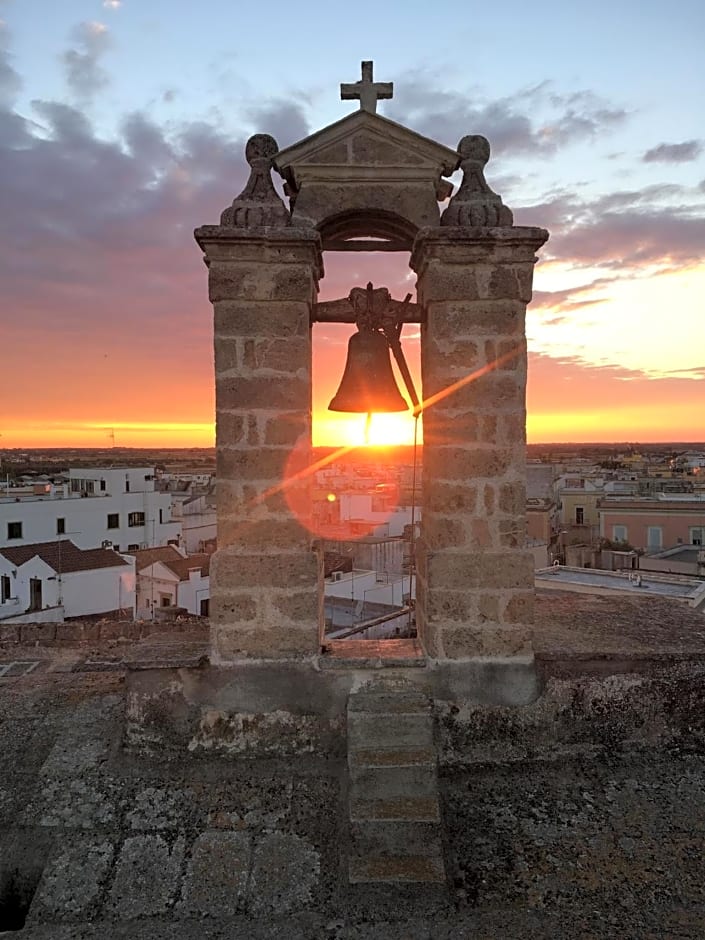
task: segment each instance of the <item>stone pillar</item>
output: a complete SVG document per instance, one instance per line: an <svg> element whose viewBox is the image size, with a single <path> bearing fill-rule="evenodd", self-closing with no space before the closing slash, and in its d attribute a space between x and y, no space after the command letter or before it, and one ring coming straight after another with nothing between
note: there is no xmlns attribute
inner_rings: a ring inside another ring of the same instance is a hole
<svg viewBox="0 0 705 940"><path fill-rule="evenodd" d="M468 188L468 159L462 164L466 181L444 214L441 227L419 231L410 263L418 276L418 298L425 315L421 336L424 415L423 494L422 535L417 544L417 620L422 640L430 657L445 659L521 655L531 652L530 626L533 621L534 573L532 554L525 549L525 418L526 361L525 308L531 296L535 252L549 236L543 229L512 227L510 212L484 182Z"/></svg>
<svg viewBox="0 0 705 940"><path fill-rule="evenodd" d="M311 535L305 524L307 479L295 487L296 499L291 499L291 476L309 462L311 435L311 311L322 271L320 240L315 230L290 228L288 213L274 192L266 163L267 187L262 181L262 148L270 159L277 145L272 141L248 157L254 173L260 172L260 194L254 180L223 215L220 226L203 226L195 234L209 269L209 294L214 310L218 548L210 569L211 652L214 663L226 663L249 658L288 658L318 652L323 590L318 557L311 549Z"/></svg>

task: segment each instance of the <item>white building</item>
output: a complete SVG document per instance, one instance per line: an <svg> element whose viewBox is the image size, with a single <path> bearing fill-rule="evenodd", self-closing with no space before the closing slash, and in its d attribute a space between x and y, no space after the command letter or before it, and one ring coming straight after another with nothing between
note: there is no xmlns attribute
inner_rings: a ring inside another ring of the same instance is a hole
<svg viewBox="0 0 705 940"><path fill-rule="evenodd" d="M207 616L209 603L209 576L210 554L187 555L174 546L162 547L135 552L135 562L137 574L137 591L136 606L138 619L152 619L157 608L181 607L194 615Z"/></svg>
<svg viewBox="0 0 705 940"><path fill-rule="evenodd" d="M339 597L355 601L401 607L408 604L410 595L415 596L415 578L410 579L408 574L392 577L376 571L354 569L350 572L334 571L324 582L324 592L326 597Z"/></svg>
<svg viewBox="0 0 705 940"><path fill-rule="evenodd" d="M154 468L98 468L69 470L69 482L62 486L34 487L32 493L7 491L8 495L0 497L0 548L27 545L67 537L81 549L112 547L117 551L129 551L176 542L181 539L181 524L171 516L171 498L169 494L156 492Z"/></svg>
<svg viewBox="0 0 705 940"><path fill-rule="evenodd" d="M360 534L371 534L378 537L395 537L403 535L405 526L411 524L411 507L397 506L395 489L391 488L365 493L344 492L339 495L339 514L340 522L348 527L353 535L357 529ZM415 519L418 523L421 516L421 510L418 506L415 511Z"/></svg>
<svg viewBox="0 0 705 940"><path fill-rule="evenodd" d="M124 558L111 549L79 549L70 539L49 542L0 548L0 620L60 622L67 618L120 612L134 618L135 604L135 571L133 558Z"/></svg>
<svg viewBox="0 0 705 940"><path fill-rule="evenodd" d="M192 495L182 500L174 500L172 508L172 518L181 524L182 530L183 544L187 553L191 554L205 551L209 543L214 544L217 537L217 516L214 501L214 495L208 494Z"/></svg>

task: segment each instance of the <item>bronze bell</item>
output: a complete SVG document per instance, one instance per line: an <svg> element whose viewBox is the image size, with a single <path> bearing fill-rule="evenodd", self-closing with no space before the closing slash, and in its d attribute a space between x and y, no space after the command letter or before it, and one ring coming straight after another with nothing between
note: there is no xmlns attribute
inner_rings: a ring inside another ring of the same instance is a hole
<svg viewBox="0 0 705 940"><path fill-rule="evenodd" d="M394 377L390 357L389 343L382 332L367 329L353 334L349 340L346 364L338 391L328 406L331 411L363 413L381 413L398 412L408 410L408 405L400 393Z"/></svg>

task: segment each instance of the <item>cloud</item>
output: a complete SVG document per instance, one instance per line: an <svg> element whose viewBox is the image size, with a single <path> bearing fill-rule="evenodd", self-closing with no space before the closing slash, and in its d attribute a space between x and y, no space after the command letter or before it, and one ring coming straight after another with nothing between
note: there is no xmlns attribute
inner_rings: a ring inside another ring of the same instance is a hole
<svg viewBox="0 0 705 940"><path fill-rule="evenodd" d="M587 362L579 356L554 356L529 350L527 399L530 413L535 415L560 411L569 413L593 412L616 413L620 408L637 409L646 414L655 407L672 410L674 418L686 410L695 415L705 407L705 385L696 370L681 370L676 374L659 377L615 363L599 365Z"/></svg>
<svg viewBox="0 0 705 940"><path fill-rule="evenodd" d="M273 100L261 105L249 108L246 113L248 120L252 123L255 133L267 133L275 138L281 150L309 135L309 125L301 106L288 100Z"/></svg>
<svg viewBox="0 0 705 940"><path fill-rule="evenodd" d="M646 151L642 158L643 162L655 162L678 163L688 162L696 159L703 151L703 140L692 139L679 143L662 143L657 146Z"/></svg>
<svg viewBox="0 0 705 940"><path fill-rule="evenodd" d="M82 22L73 30L72 37L75 47L67 50L61 54L60 59L64 67L67 84L72 92L81 100L89 99L98 91L108 84L108 75L98 62L110 44L110 39L107 27L99 21Z"/></svg>
<svg viewBox="0 0 705 940"><path fill-rule="evenodd" d="M395 85L395 98L386 106L385 113L398 122L407 124L426 136L440 140L454 148L462 136L473 133L483 134L491 141L494 155L525 154L540 155L551 154L577 141L596 138L600 134L622 124L628 116L624 108L614 107L590 91L579 91L564 95L554 93L550 81L519 90L512 96L472 104L466 95L440 87L440 76L431 73L416 71L400 76Z"/></svg>
<svg viewBox="0 0 705 940"><path fill-rule="evenodd" d="M107 9L115 10L121 8L121 0L103 0L103 7Z"/></svg>
<svg viewBox="0 0 705 940"><path fill-rule="evenodd" d="M631 276L630 268L652 265L683 267L701 262L705 252L705 205L692 200L692 192L672 184L661 184L632 191L620 191L591 199L582 198L575 191L561 190L549 195L542 203L528 207L513 207L516 224L545 226L552 234L543 253L545 258L585 266L598 266L623 271L624 276Z"/></svg>
<svg viewBox="0 0 705 940"><path fill-rule="evenodd" d="M14 101L16 95L19 91L22 83L19 75L12 66L8 43L9 38L7 29L2 21L0 21L0 102L9 105Z"/></svg>

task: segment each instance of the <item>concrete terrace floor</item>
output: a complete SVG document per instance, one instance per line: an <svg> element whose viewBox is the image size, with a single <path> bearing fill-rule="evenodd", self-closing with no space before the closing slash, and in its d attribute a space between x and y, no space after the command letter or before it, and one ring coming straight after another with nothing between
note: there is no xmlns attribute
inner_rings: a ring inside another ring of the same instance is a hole
<svg viewBox="0 0 705 940"><path fill-rule="evenodd" d="M197 938L322 940L431 940L557 938L705 938L705 881L702 876L705 841L705 617L673 603L550 592L540 596L534 646L545 689L539 701L520 710L439 704L437 719L447 888L346 885L345 756L309 753L281 759L204 756L170 750L125 751L125 681L129 660L145 663L178 653L197 662L207 648L203 627L159 634L140 641L103 640L64 646L0 644L0 663L36 662L30 673L16 665L0 682L0 917L31 895L26 924L7 936L47 940Z"/></svg>

